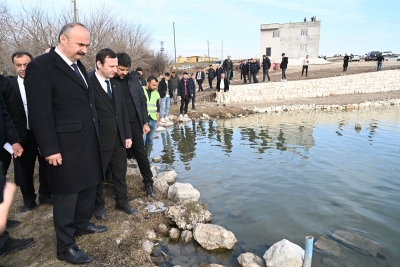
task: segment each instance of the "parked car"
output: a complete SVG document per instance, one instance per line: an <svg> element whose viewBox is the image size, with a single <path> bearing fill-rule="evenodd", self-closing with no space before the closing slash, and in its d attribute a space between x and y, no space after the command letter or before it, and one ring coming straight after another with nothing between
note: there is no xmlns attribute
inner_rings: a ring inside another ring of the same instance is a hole
<svg viewBox="0 0 400 267"><path fill-rule="evenodd" d="M379 51L370 51L372 52L368 52L365 58L365 61L373 60L377 60L377 58L381 52Z"/></svg>
<svg viewBox="0 0 400 267"><path fill-rule="evenodd" d="M385 61L400 61L400 56L396 55L398 56L392 56L385 58Z"/></svg>
<svg viewBox="0 0 400 267"><path fill-rule="evenodd" d="M382 56L392 56L393 55L392 51L384 51L386 52L382 52Z"/></svg>
<svg viewBox="0 0 400 267"><path fill-rule="evenodd" d="M352 61L358 61L359 63L360 60L360 56L358 55L353 55L353 57Z"/></svg>

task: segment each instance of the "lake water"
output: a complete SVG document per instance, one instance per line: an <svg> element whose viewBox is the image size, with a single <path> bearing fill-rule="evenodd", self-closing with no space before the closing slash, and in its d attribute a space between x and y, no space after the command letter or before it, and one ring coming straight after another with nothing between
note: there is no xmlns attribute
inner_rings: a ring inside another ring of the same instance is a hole
<svg viewBox="0 0 400 267"><path fill-rule="evenodd" d="M176 253L177 245L181 255L186 254L193 260L212 262L236 267L237 258L243 251L252 252L261 257L270 246L284 238L304 248L304 238L308 235L314 236L315 241L321 236L329 237L335 229L343 229L379 242L383 247L384 259L361 255L356 251L341 245L341 255L339 259L331 258L341 266L400 266L400 118L400 106L375 109L365 109L348 112L301 112L289 114L264 114L225 120L200 121L177 125L164 133L159 133L153 147L152 156L160 155L167 166L173 166L178 174L178 182L190 182L201 194L201 201L206 204L213 215L213 222L231 230L239 241L234 250L217 253L209 253L199 248L197 244L185 246L171 244L169 248ZM314 251L313 266L323 266L320 261L330 257ZM174 264L178 263L183 267L192 264L176 255ZM362 130L354 130L357 122L362 124Z"/></svg>

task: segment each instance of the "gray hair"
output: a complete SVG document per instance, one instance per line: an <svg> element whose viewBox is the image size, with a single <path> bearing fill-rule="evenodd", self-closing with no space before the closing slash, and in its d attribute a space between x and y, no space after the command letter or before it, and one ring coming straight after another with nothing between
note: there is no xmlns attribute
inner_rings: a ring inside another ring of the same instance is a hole
<svg viewBox="0 0 400 267"><path fill-rule="evenodd" d="M76 26L80 26L86 29L87 30L86 26L80 23L76 22L71 22L73 23L69 23L63 26L59 34L58 40L60 41L60 39L61 35L65 35L68 39L69 38L69 34L70 30Z"/></svg>

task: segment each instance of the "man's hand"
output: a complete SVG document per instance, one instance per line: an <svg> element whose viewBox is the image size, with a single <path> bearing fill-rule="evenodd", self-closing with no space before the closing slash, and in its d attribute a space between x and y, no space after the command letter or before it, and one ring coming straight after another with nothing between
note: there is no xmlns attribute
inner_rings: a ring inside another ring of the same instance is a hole
<svg viewBox="0 0 400 267"><path fill-rule="evenodd" d="M13 197L16 189L16 185L8 182L5 184L4 191L0 193L4 194L3 195L3 201L0 205L0 234L2 234L6 228L8 214L10 207L12 203Z"/></svg>
<svg viewBox="0 0 400 267"><path fill-rule="evenodd" d="M144 126L143 124L143 134L147 134L150 130L150 129L149 125L145 124Z"/></svg>
<svg viewBox="0 0 400 267"><path fill-rule="evenodd" d="M24 150L20 144L18 143L14 143L13 145L12 143L12 147L14 154L13 152L14 158L19 157L21 156Z"/></svg>
<svg viewBox="0 0 400 267"><path fill-rule="evenodd" d="M193 97L193 94L191 94L191 97Z"/></svg>
<svg viewBox="0 0 400 267"><path fill-rule="evenodd" d="M156 127L157 129L160 125L160 121L157 121L157 127Z"/></svg>
<svg viewBox="0 0 400 267"><path fill-rule="evenodd" d="M180 101L181 100L181 96L178 96L178 100Z"/></svg>
<svg viewBox="0 0 400 267"><path fill-rule="evenodd" d="M51 165L55 166L62 165L62 157L60 153L58 153L53 155L52 155L45 158L46 160Z"/></svg>
<svg viewBox="0 0 400 267"><path fill-rule="evenodd" d="M132 140L131 139L127 139L125 140L126 146L126 148L130 148L132 145Z"/></svg>

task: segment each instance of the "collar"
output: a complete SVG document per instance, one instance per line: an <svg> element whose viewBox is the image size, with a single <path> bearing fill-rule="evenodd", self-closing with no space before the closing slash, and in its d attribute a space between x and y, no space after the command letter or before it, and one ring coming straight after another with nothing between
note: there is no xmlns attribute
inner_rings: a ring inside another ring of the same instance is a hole
<svg viewBox="0 0 400 267"><path fill-rule="evenodd" d="M70 66L75 63L76 65L76 61L74 62L73 62L66 57L58 48L58 46L57 46L54 51L68 64L68 66L72 67Z"/></svg>
<svg viewBox="0 0 400 267"><path fill-rule="evenodd" d="M22 83L23 84L24 83L24 79L22 79L18 74L17 81L20 85Z"/></svg>
<svg viewBox="0 0 400 267"><path fill-rule="evenodd" d="M97 72L96 70L95 74L97 78L101 85L105 84L105 82L106 80L110 81L110 79L105 79L100 76Z"/></svg>

